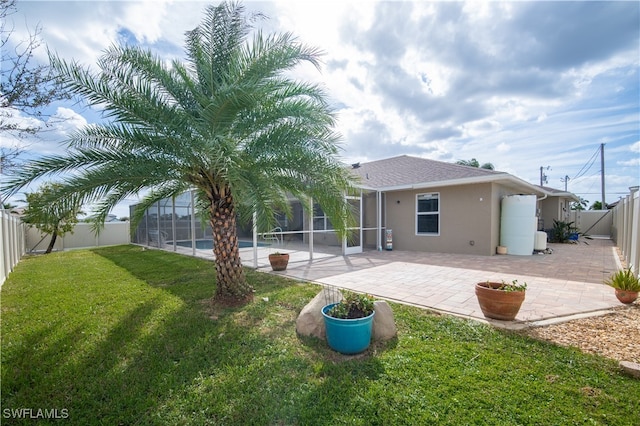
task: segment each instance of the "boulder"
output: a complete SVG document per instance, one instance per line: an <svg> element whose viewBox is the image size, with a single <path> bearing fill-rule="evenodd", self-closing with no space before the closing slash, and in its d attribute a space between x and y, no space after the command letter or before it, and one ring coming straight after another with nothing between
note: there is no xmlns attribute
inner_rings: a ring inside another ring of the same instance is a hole
<svg viewBox="0 0 640 426"><path fill-rule="evenodd" d="M339 290L331 288L325 288L314 297L301 311L296 321L296 331L299 335L316 337L320 339L325 339L326 335L324 320L321 311L324 306L331 303L337 303L343 299L343 295Z"/></svg>
<svg viewBox="0 0 640 426"><path fill-rule="evenodd" d="M339 290L329 288L325 288L312 299L301 311L296 321L296 331L299 335L306 336L312 336L322 339L326 339L326 331L321 309L328 304L341 301L343 297ZM376 301L374 304L374 309L376 313L373 320L372 337L372 341L385 341L393 338L397 336L397 329L391 308L386 301Z"/></svg>
<svg viewBox="0 0 640 426"><path fill-rule="evenodd" d="M627 374L638 379L640 379L640 364L638 363L627 361L620 361L619 364L622 370L623 371Z"/></svg>
<svg viewBox="0 0 640 426"><path fill-rule="evenodd" d="M393 338L397 336L397 327L396 327L392 309L386 301L375 301L374 306L375 314L373 324L372 337L374 341L385 341Z"/></svg>

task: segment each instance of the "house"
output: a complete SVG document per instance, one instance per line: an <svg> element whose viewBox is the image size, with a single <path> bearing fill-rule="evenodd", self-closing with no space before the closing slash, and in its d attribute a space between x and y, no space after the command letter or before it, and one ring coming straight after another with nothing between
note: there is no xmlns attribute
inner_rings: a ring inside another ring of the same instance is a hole
<svg viewBox="0 0 640 426"><path fill-rule="evenodd" d="M580 198L569 192L543 186L543 188L549 195L540 202L540 214L539 216L541 221L539 229L550 229L553 225L553 221L555 220L567 222L571 220L571 203L580 201Z"/></svg>
<svg viewBox="0 0 640 426"><path fill-rule="evenodd" d="M387 246L382 237L390 230L392 234L392 248L400 250L487 255L495 254L501 235L501 201L505 196L518 195L536 196L534 214L537 219L537 228L541 230L551 228L554 219L564 220L570 202L579 200L575 195L531 184L507 173L414 157L404 155L387 159L352 165L352 171L359 179L359 184L362 189L361 206L361 246L380 249ZM370 232L377 228L383 232ZM535 223L530 232L535 233Z"/></svg>
<svg viewBox="0 0 640 426"><path fill-rule="evenodd" d="M553 219L565 220L570 201L579 201L575 195L531 184L507 173L402 155L396 157L349 166L361 191L347 197L358 220L357 226L351 229L351 237L343 241L338 238L329 219L317 204L306 210L299 199L291 199L291 215L277 215L278 226L271 230L254 231L251 225L237 227L241 246L249 249L259 238L264 247L274 245L295 250L309 250L311 258L315 246L319 251L340 252L346 255L361 252L365 249L380 250L388 247L399 250L488 255L493 255L505 234L501 229L504 197L517 195L532 201L529 211L530 221L516 230L532 237L537 229L547 229L553 227ZM194 209L194 192L190 191L172 199L164 199L149 208L136 229L132 229L132 242L141 244L182 246L194 248L204 248L212 242L210 224L201 224ZM390 233L393 239L388 244L387 237Z"/></svg>

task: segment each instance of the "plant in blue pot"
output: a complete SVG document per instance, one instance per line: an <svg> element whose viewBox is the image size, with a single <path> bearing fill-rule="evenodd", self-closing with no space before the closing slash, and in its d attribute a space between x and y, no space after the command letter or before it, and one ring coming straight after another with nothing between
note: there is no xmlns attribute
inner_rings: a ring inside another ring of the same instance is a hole
<svg viewBox="0 0 640 426"><path fill-rule="evenodd" d="M375 314L374 307L374 301L373 296L346 291L343 291L343 300L339 302L327 305L322 308L326 331L327 342L332 349L343 354L356 354L364 351L369 347L371 339L373 320Z"/></svg>

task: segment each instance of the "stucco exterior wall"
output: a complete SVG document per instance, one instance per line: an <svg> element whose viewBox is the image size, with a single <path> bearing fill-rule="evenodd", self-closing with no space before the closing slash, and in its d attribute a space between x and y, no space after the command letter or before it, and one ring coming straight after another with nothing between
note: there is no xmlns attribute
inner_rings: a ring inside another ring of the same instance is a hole
<svg viewBox="0 0 640 426"><path fill-rule="evenodd" d="M501 199L509 195L517 195L523 193L515 189L495 183L483 183L418 190L386 192L386 203L387 227L393 230L393 248L399 250L486 255L495 255L500 241ZM424 193L440 193L440 235L416 235L416 195ZM554 216L561 205L552 205Z"/></svg>
<svg viewBox="0 0 640 426"><path fill-rule="evenodd" d="M402 250L487 255L494 255L499 227L499 212L496 220L496 205L492 197L494 189L491 183L470 185L392 192L386 193L387 228L393 229L393 249ZM416 197L418 193L440 193L440 235L416 235Z"/></svg>
<svg viewBox="0 0 640 426"><path fill-rule="evenodd" d="M541 230L549 229L553 227L554 219L559 221L560 213L560 197L550 197L538 202L538 207L540 211L540 219L538 229Z"/></svg>

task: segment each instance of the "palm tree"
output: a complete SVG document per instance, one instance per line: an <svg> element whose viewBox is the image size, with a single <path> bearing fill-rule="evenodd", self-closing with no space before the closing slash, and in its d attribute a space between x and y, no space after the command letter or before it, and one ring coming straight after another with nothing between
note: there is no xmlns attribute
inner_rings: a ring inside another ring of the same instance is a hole
<svg viewBox="0 0 640 426"><path fill-rule="evenodd" d="M251 299L253 288L246 281L240 258L236 228L237 217L246 222L256 213L258 229L268 229L274 225L276 211L289 212L288 193L304 201L303 205L318 203L342 237L353 222L353 216L344 195L354 187L350 175L337 158L339 136L332 130L335 119L321 88L316 85L295 81L286 72L305 61L319 67L320 52L299 42L289 33L266 36L256 30L250 44L247 39L257 16L246 16L244 7L237 3L223 3L218 6L209 6L199 26L186 34L186 63L175 60L170 63L136 46L111 46L98 61L99 73L53 56L51 63L72 91L85 97L89 104L104 108L110 123L88 126L69 137L67 155L45 157L25 165L6 185L13 193L39 177L73 171L65 180L58 196L79 196L84 203L97 202L96 220L103 222L112 207L133 194L148 190L133 217L134 224L155 201L195 188L213 229L217 284L215 298L220 301L242 302Z"/></svg>
<svg viewBox="0 0 640 426"><path fill-rule="evenodd" d="M580 201L571 203L570 208L572 210L585 210L587 205L589 202L588 200L584 199L581 197L579 197L579 200Z"/></svg>
<svg viewBox="0 0 640 426"><path fill-rule="evenodd" d="M456 161L456 164L468 166L478 168L493 170L495 169L493 164L491 163L485 163L481 165L480 164L477 159L473 158L470 160L460 160Z"/></svg>

